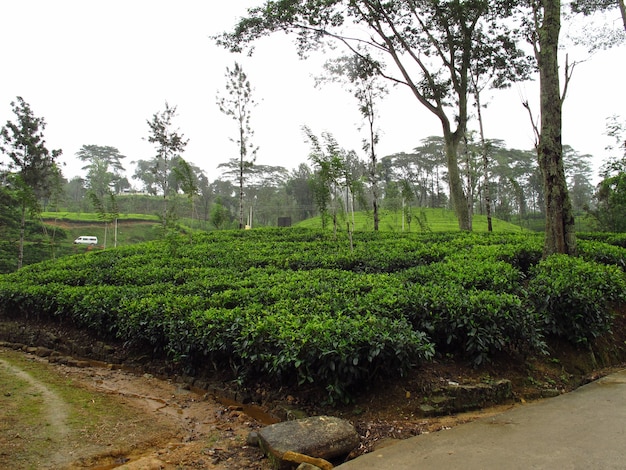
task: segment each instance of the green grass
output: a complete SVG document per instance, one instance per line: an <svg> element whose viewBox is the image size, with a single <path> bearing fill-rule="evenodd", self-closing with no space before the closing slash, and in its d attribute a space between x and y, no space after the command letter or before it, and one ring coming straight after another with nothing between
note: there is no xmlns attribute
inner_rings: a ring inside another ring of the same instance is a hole
<svg viewBox="0 0 626 470"><path fill-rule="evenodd" d="M115 246L117 237L117 246L127 245L149 241L160 238L158 217L140 214L129 214L117 220L117 232L113 223L106 224L97 218L97 214L89 213L53 213L47 212L42 214L42 220L50 226L61 226L67 234L66 240L58 240L63 247L72 247L75 252L84 252L95 247L79 246L73 246L73 240L80 236L98 236L98 243L97 248L110 248ZM53 236L53 230L48 229L49 236Z"/></svg>
<svg viewBox="0 0 626 470"><path fill-rule="evenodd" d="M381 210L380 215L379 230L383 231L402 232L447 232L459 230L458 222L455 214L452 210L437 208L413 208L412 213L412 219L411 224L404 220L401 211ZM354 230L359 231L373 231L373 214L368 212L356 212L354 219ZM493 230L499 232L519 232L523 230L520 226L494 218L492 220ZM487 217L483 215L474 215L473 222L473 231L482 232L487 232ZM317 216L294 225L298 227L318 229L322 227L322 218ZM338 219L339 230L343 230L352 219L344 214L341 214ZM332 229L332 219L328 219L328 228Z"/></svg>
<svg viewBox="0 0 626 470"><path fill-rule="evenodd" d="M72 222L98 222L102 223L99 214L87 212L42 212L40 216L45 220L71 221ZM117 218L120 220L128 220L151 221L159 222L158 216L146 214L119 214Z"/></svg>
<svg viewBox="0 0 626 470"><path fill-rule="evenodd" d="M448 209L436 208L413 208L411 223L402 218L402 211L381 210L380 215L380 222L379 227L380 231L405 232L437 232L458 230L458 223L455 213ZM100 238L104 237L104 224L99 218L98 213L76 212L43 212L40 217L48 223L61 222L91 224L96 225L83 225L85 229L93 229L102 233L83 233L85 230L71 231L72 239L81 235L94 235ZM355 230L362 231L373 231L373 216L371 212L355 212ZM156 215L140 214L121 214L118 218L118 222L131 221L153 222L157 223L159 219ZM505 232L518 232L524 230L518 225L494 218L492 222L494 231ZM487 217L483 215L474 215L473 222L473 229L480 232L487 231ZM319 216L294 224L298 227L319 229L323 225ZM340 229L345 228L347 223L352 218L344 214L340 214L338 220ZM328 224L332 229L332 220ZM185 221L190 225L191 221Z"/></svg>

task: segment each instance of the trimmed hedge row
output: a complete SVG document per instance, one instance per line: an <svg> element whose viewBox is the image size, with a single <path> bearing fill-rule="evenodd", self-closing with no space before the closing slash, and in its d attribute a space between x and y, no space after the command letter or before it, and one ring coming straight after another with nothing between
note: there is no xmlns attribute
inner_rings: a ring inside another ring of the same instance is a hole
<svg viewBox="0 0 626 470"><path fill-rule="evenodd" d="M622 270L616 266L604 265L564 255L553 255L535 266L528 288L529 296L534 305L546 332L560 336L574 343L586 343L603 334L610 331L612 322L612 313L608 305L626 300L626 281Z"/></svg>
<svg viewBox="0 0 626 470"><path fill-rule="evenodd" d="M349 242L321 231L284 229L222 232L178 238L69 257L30 266L16 273L0 277L0 314L25 317L35 315L73 323L102 336L114 337L168 356L191 370L212 366L231 369L239 381L246 382L262 378L292 385L314 383L327 390L329 401L345 401L362 386L385 375L399 376L417 363L430 359L436 352L459 355L480 364L499 352L513 353L544 350L544 336L556 334L580 345L610 330L610 303L623 301L626 290L623 263L625 248L589 238L580 241L581 258L553 256L541 262L542 236L531 234L354 234L352 251Z"/></svg>

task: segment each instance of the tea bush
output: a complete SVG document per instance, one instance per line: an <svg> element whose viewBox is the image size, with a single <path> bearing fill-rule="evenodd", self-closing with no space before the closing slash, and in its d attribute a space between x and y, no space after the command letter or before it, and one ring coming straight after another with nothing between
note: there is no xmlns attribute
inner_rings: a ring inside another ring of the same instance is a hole
<svg viewBox="0 0 626 470"><path fill-rule="evenodd" d="M485 260L479 263L475 257L464 254L450 257L441 262L409 269L405 271L406 279L417 284L426 284L434 282L444 285L458 286L466 289L489 290L497 292L515 292L520 286L522 275L519 270L503 261L493 260Z"/></svg>
<svg viewBox="0 0 626 470"><path fill-rule="evenodd" d="M82 254L28 266L18 272L0 276L0 315L21 318L42 318L71 323L102 337L118 338L131 346L165 356L190 372L211 368L230 371L241 384L260 380L297 387L308 383L326 391L328 402L345 402L359 390L382 377L403 375L409 368L438 354L452 354L479 365L497 354L543 350L546 334L558 334L576 343L587 342L611 328L610 303L624 300L623 248L591 237L580 241L581 258L551 258L541 262L543 238L540 234L437 233L433 234L355 233L351 242L342 234L304 229L271 229L263 230L214 232Z"/></svg>
<svg viewBox="0 0 626 470"><path fill-rule="evenodd" d="M577 242L580 255L583 259L609 265L616 265L626 272L626 248L616 245L609 244L591 240L581 240Z"/></svg>
<svg viewBox="0 0 626 470"><path fill-rule="evenodd" d="M622 270L616 266L602 265L566 255L552 255L537 265L533 270L533 274L528 286L529 297L534 304L547 332L563 337L574 343L586 343L610 330L612 321L611 311L609 307L612 302L623 302L626 298L626 279Z"/></svg>
<svg viewBox="0 0 626 470"><path fill-rule="evenodd" d="M467 289L460 285L429 284L425 286L417 285L412 288L410 295L414 310L411 318L414 328L425 331L434 342L438 351L447 351L471 358L476 365L483 363L495 354L502 351L511 353L520 352L541 351L545 349L542 332L536 313L525 305L521 298L513 294Z"/></svg>

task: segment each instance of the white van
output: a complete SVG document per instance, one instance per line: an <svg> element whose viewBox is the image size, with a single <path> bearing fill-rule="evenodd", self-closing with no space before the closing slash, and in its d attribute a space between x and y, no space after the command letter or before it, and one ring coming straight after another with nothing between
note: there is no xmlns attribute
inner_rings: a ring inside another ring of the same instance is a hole
<svg viewBox="0 0 626 470"><path fill-rule="evenodd" d="M76 244L80 244L95 245L99 242L98 241L97 237L93 236L81 236L76 239L75 239L73 243Z"/></svg>

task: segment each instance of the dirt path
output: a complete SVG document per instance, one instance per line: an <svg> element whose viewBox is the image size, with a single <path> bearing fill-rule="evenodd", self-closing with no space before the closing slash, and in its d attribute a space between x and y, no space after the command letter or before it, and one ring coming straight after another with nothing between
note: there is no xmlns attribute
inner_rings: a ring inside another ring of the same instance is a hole
<svg viewBox="0 0 626 470"><path fill-rule="evenodd" d="M265 470L271 468L258 449L246 445L246 437L250 431L261 425L235 408L223 405L210 396L197 394L170 381L157 379L149 375L138 375L128 372L100 367L72 367L49 363L40 357L0 348L0 381L3 387L0 408L0 457L0 468L25 469L35 468L50 469L175 469L188 468Z"/></svg>
<svg viewBox="0 0 626 470"><path fill-rule="evenodd" d="M267 424L261 415L249 413L247 408L190 388L181 382L123 370L110 364L85 361L57 354L74 354L84 357L87 350L103 349L103 345L85 335L58 329L31 329L7 323L2 340L8 340L0 345L0 469L137 469L234 469L270 470L270 464L258 448L247 445L246 440L250 432ZM418 434L433 432L504 411L520 402L541 396L544 391L563 393L575 387L582 379L567 371L589 369L579 351L564 351L554 360L532 361L516 366L509 361L497 362L479 370L450 361L434 361L421 367L401 381L376 385L354 403L333 409L323 407L305 393L289 395L287 390L255 389L256 396L274 411L292 410L306 414L331 414L350 420L361 436L361 445L355 456ZM511 379L516 399L514 403L454 415L425 417L420 410L430 392L447 383L483 383L498 378ZM625 344L626 326L615 329L621 333L614 344ZM157 367L144 370L161 370Z"/></svg>
<svg viewBox="0 0 626 470"><path fill-rule="evenodd" d="M246 444L249 432L266 424L254 419L241 408L205 393L198 393L183 384L113 368L109 365L77 361L70 365L59 364L33 354L0 347L0 386L20 381L28 385L0 397L0 422L14 423L4 430L0 423L0 468L27 469L143 469L245 469L270 470L270 463L257 448ZM410 418L395 406L384 414L376 408L372 413L365 412L355 424L364 439L360 454L379 445L384 445L420 432L431 432L493 413L497 413L508 407L497 407L472 413L428 419ZM14 404L19 399L27 402L32 394L42 397L38 405L39 415L29 421L23 414L24 405ZM42 429L49 431L43 436L41 427L31 421L49 423ZM14 436L18 426L21 432L19 439Z"/></svg>
<svg viewBox="0 0 626 470"><path fill-rule="evenodd" d="M39 437L47 440L52 443L58 450L48 456L49 461L47 466L54 468L64 464L66 452L62 450L63 441L70 433L70 429L67 423L69 414L68 411L68 406L62 398L44 383L34 378L30 374L19 368L12 365L6 361L0 359L0 365L3 369L3 373L15 380L24 382L28 385L24 393L36 397L41 397L42 417L42 421L39 427Z"/></svg>
<svg viewBox="0 0 626 470"><path fill-rule="evenodd" d="M55 440L60 441L70 432L66 422L68 415L66 403L52 390L43 383L37 380L26 372L1 359L0 363L7 373L22 381L27 382L33 390L32 395L40 395L43 399L43 406L45 409L46 425L54 429Z"/></svg>

